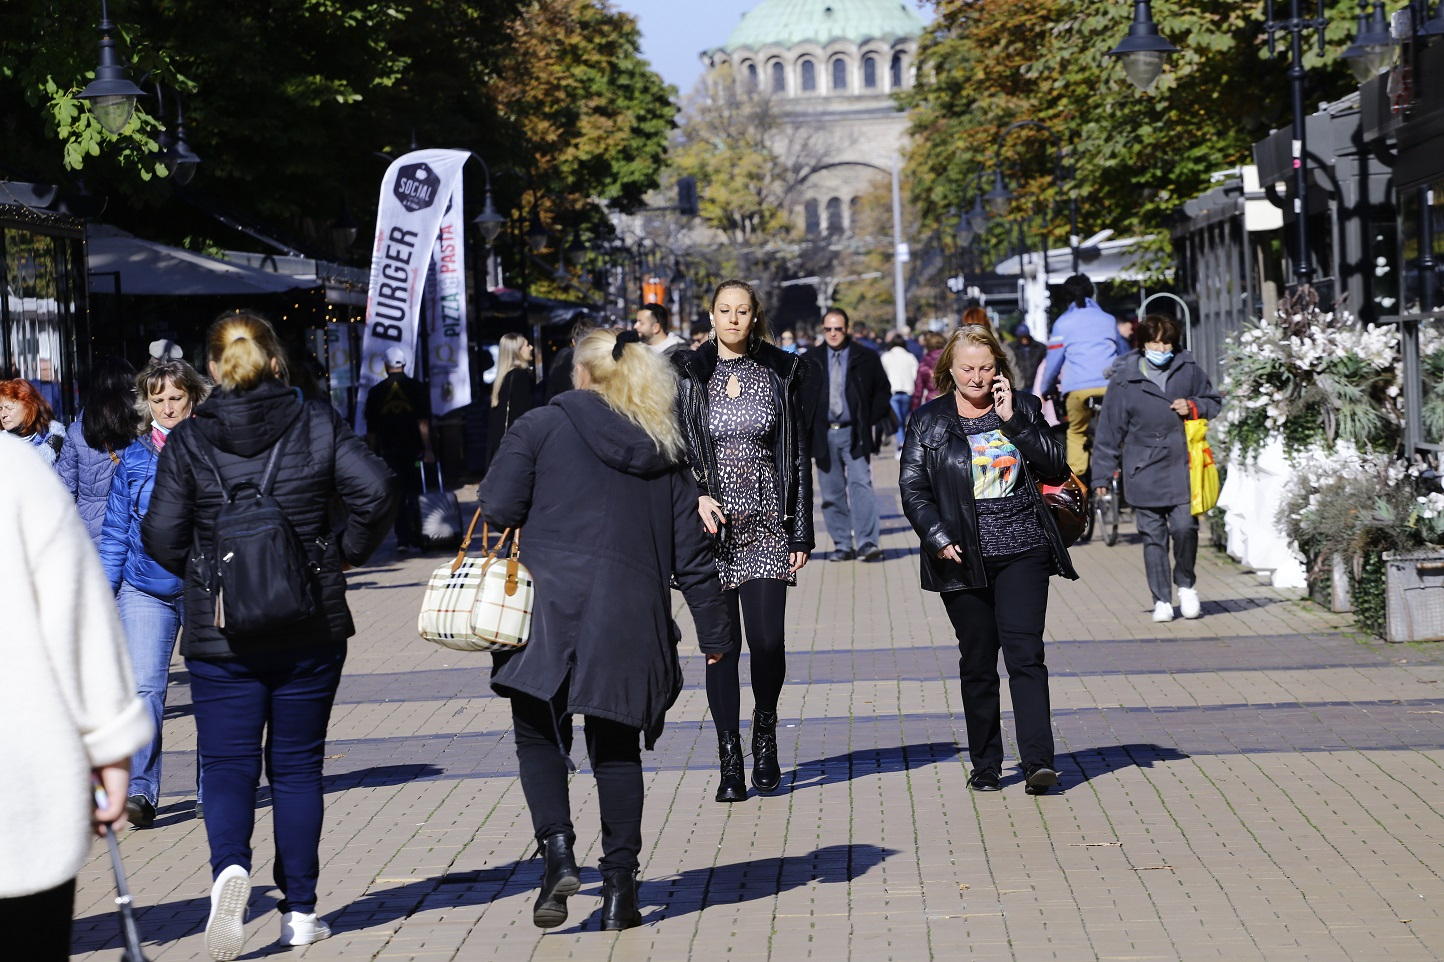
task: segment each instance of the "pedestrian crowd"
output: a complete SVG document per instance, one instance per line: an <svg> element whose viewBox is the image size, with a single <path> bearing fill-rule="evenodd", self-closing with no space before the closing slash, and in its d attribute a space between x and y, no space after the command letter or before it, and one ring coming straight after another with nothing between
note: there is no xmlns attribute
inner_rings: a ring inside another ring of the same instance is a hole
<svg viewBox="0 0 1444 962"><path fill-rule="evenodd" d="M488 468L478 491L478 516L522 542L535 594L524 644L493 656L492 690L510 700L518 769L542 865L533 918L538 928L561 926L580 884L569 795L573 718L580 716L601 812L602 929L622 930L642 923L638 884L644 798L641 752L654 746L683 684L669 590L680 589L695 623L720 761L715 802L734 805L779 790L791 760L780 757L776 731L786 678L786 599L815 551L814 494L830 541L829 562L884 559L871 459L895 444L902 509L920 544L920 588L936 595L955 631L973 791L1000 791L1004 763L998 654L1007 668L1025 791L1041 796L1058 784L1043 633L1051 577L1078 578L1068 551L1080 505L1062 496L1073 473L1081 496L1121 474L1138 521L1157 621L1170 621L1176 585L1184 618L1199 616L1184 420L1215 417L1221 400L1167 316L1144 317L1133 350L1080 274L1064 285L1071 302L1043 346L1022 326L1005 346L982 308L971 307L954 330L871 342L840 307L825 312L816 346L789 330L774 338L762 300L746 281L726 280L712 294L704 336L682 337L664 305L645 304L626 331L577 325L540 391L531 341L514 333L502 337L490 397ZM365 440L309 389L266 318L242 310L212 324L198 371L171 342L156 342L142 371L115 357L95 363L80 417L66 430L26 380L0 381L1 526L16 549L0 561L23 684L0 718L41 735L4 751L5 766L44 804L21 820L15 793L0 801L11 828L0 833L0 915L37 934L29 959L68 958L70 915L87 832L154 825L160 801L164 705L175 642L188 669L197 731L196 815L205 821L212 877L205 944L213 960L235 959L245 950L256 793L264 766L272 794L280 942L303 946L331 934L317 907L324 742L354 625L343 572L365 563L393 527L399 552L426 546L412 503L434 463L428 395L399 347L385 352L386 377L365 398ZM1065 441L1051 425L1044 396L1061 380L1069 422ZM741 655L749 652L751 712L744 743Z"/></svg>

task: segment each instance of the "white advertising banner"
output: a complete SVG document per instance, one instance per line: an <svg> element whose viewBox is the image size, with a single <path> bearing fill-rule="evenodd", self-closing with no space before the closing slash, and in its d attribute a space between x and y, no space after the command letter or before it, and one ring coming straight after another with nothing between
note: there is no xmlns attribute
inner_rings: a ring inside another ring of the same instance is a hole
<svg viewBox="0 0 1444 962"><path fill-rule="evenodd" d="M409 152L392 163L381 185L362 348L359 411L364 410L365 392L385 378L384 352L391 347L404 348L408 359L406 373L415 377L418 321L424 288L443 219L454 193L459 197L462 169L469 155L465 150L429 149ZM460 217L460 203L453 205ZM459 252L460 231L456 237Z"/></svg>
<svg viewBox="0 0 1444 962"><path fill-rule="evenodd" d="M442 219L432 254L427 291L428 298L426 347L428 354L428 374L433 414L440 415L471 403L471 389L466 321L467 314L465 273L465 230L462 179L458 177Z"/></svg>

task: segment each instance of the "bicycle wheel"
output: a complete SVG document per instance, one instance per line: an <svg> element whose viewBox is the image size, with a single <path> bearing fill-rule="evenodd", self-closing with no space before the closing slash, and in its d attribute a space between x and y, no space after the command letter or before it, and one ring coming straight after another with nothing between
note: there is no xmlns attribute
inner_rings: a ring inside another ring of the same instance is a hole
<svg viewBox="0 0 1444 962"><path fill-rule="evenodd" d="M1111 547L1117 543L1119 535L1119 527L1121 508L1121 493L1118 475L1110 479L1109 492L1101 509L1104 513L1101 526L1105 544Z"/></svg>

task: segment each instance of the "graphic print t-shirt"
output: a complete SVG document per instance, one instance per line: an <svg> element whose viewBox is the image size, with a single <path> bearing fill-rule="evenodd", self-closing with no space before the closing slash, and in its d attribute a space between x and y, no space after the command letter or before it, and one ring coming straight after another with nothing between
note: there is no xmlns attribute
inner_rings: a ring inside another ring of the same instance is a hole
<svg viewBox="0 0 1444 962"><path fill-rule="evenodd" d="M979 542L984 559L1005 557L1046 545L1046 539L1032 499L1020 486L1022 476L1022 454L1001 430L1002 422L996 412L992 411L980 418L958 418L971 447L971 467Z"/></svg>

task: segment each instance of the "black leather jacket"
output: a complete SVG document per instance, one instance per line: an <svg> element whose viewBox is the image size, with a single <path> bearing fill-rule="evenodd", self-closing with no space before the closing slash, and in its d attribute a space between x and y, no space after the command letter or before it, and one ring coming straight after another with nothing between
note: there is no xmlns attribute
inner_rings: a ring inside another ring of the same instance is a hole
<svg viewBox="0 0 1444 962"><path fill-rule="evenodd" d="M921 539L921 586L924 590L942 592L983 587L988 583L978 535L972 472L972 447L956 416L956 400L949 394L923 405L909 418L902 455L899 484L904 513ZM1069 476L1063 444L1053 435L1041 413L1041 400L1031 395L1014 393L1014 418L1003 422L1002 431L1018 449L1023 460L1021 481L1025 495L1034 501L1053 556L1053 573L1076 580L1077 576L1050 509L1044 505L1036 484L1038 477L1055 480ZM960 545L964 564L936 557L938 552L951 544Z"/></svg>
<svg viewBox="0 0 1444 962"><path fill-rule="evenodd" d="M812 512L812 477L808 446L802 428L801 384L804 374L802 359L762 341L750 355L769 372L778 408L778 431L775 455L780 513L791 551L810 551L815 547ZM717 346L710 341L695 350L680 350L670 358L679 373L679 414L688 449L688 463L701 493L719 499L714 486L717 473L715 444L710 430L708 385L718 362Z"/></svg>

